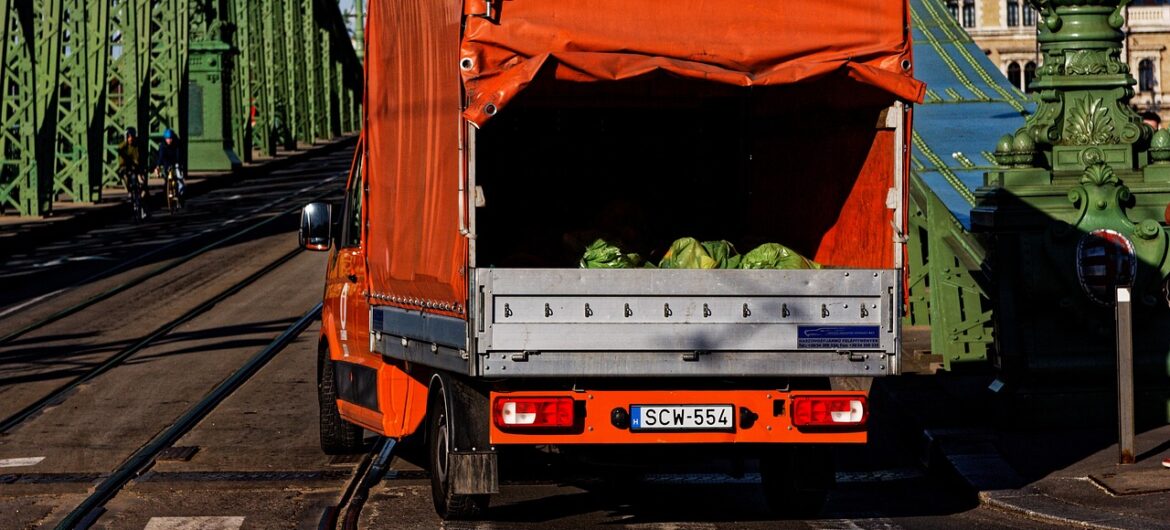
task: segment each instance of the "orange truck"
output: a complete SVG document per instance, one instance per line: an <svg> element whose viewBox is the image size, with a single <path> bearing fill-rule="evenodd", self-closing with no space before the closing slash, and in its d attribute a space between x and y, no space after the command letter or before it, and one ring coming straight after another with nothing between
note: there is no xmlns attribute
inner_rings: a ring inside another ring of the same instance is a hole
<svg viewBox="0 0 1170 530"><path fill-rule="evenodd" d="M499 461L512 445L632 451L678 445L717 455L730 450L757 462L768 503L778 510L811 511L822 501L834 475L829 447L866 443L867 393L833 389L832 378L887 376L899 372L911 104L921 100L925 87L912 76L908 7L902 2L730 0L548 2L539 0L370 0L367 31L363 134L342 205L310 204L302 214L302 244L330 252L320 343L319 385L322 446L328 453L357 450L365 429L396 439L419 434L427 446L435 509L445 518L475 518L499 489ZM659 249L681 235L727 240L745 246L777 241L824 265L818 270L578 269L584 246L600 235L636 248Z"/></svg>

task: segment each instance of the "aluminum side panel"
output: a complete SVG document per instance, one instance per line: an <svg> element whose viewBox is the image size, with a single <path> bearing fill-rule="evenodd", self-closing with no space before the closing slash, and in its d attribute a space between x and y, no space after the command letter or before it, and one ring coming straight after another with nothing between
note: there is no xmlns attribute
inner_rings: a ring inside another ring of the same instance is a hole
<svg viewBox="0 0 1170 530"><path fill-rule="evenodd" d="M476 271L476 348L479 375L503 376L608 375L876 375L898 373L900 270L670 270L480 269Z"/></svg>

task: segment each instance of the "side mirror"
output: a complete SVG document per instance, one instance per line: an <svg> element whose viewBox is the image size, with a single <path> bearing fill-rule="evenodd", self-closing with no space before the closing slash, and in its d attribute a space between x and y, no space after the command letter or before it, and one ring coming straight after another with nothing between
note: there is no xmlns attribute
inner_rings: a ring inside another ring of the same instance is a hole
<svg viewBox="0 0 1170 530"><path fill-rule="evenodd" d="M323 202L314 202L306 205L302 209L299 233L299 243L302 248L314 251L325 251L330 248L332 227L331 204Z"/></svg>

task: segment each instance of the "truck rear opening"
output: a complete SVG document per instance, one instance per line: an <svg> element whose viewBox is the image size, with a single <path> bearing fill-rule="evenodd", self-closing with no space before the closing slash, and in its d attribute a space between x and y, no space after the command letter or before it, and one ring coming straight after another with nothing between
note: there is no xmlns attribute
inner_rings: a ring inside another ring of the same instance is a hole
<svg viewBox="0 0 1170 530"><path fill-rule="evenodd" d="M476 266L484 267L560 268L577 266L585 246L598 237L619 242L625 250L643 253L656 262L671 241L687 235L702 240L729 240L743 252L765 242L779 242L828 267L897 268L895 226L898 186L894 99L875 90L843 90L840 83L823 82L795 87L744 88L715 85L708 82L659 76L631 82L580 84L549 82L530 87L475 135L475 177L487 204L476 211Z"/></svg>
<svg viewBox="0 0 1170 530"><path fill-rule="evenodd" d="M475 354L466 369L475 375L497 377L739 377L878 376L898 372L901 260L903 107L887 94L827 80L794 87L742 88L658 75L626 82L582 84L549 81L530 87L470 139L474 156L470 172L479 205L471 214L472 316ZM780 242L823 264L822 270L747 270L577 269L585 245L600 237L657 260L670 241L683 236L728 240L745 250L766 242Z"/></svg>

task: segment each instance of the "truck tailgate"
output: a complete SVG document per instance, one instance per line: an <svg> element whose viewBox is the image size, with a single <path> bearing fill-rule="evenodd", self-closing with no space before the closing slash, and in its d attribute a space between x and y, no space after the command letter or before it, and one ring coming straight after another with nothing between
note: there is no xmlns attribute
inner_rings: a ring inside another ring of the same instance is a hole
<svg viewBox="0 0 1170 530"><path fill-rule="evenodd" d="M477 269L475 279L475 331L478 375L497 377L538 376L706 376L710 375L763 376L877 376L898 373L900 272L893 269L774 270L551 269Z"/></svg>

